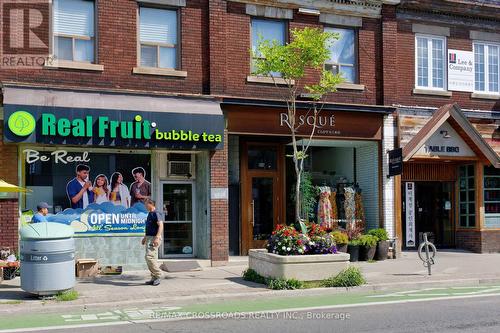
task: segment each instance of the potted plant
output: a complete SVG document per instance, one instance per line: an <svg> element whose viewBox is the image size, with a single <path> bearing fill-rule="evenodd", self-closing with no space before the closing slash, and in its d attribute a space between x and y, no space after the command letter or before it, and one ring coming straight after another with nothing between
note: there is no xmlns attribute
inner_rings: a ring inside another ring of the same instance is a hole
<svg viewBox="0 0 500 333"><path fill-rule="evenodd" d="M334 239L332 235L326 232L324 228L316 224L309 224L306 229L306 233L301 232L292 225L278 225L269 238L266 249L249 249L249 268L261 275L267 278L284 279L296 279L304 281L309 281L322 280L331 276L336 275L348 266L349 256L345 253L337 253Z"/></svg>
<svg viewBox="0 0 500 333"><path fill-rule="evenodd" d="M348 242L348 250L347 250L350 255L350 262L357 262L359 259L359 253L360 243L359 239L353 239Z"/></svg>
<svg viewBox="0 0 500 333"><path fill-rule="evenodd" d="M365 234L360 237L359 240L361 247L360 252L360 256L361 260L367 260L365 261L373 260L375 255L377 242L377 238L373 235Z"/></svg>
<svg viewBox="0 0 500 333"><path fill-rule="evenodd" d="M368 232L368 234L375 236L378 240L376 251L376 255L375 256L376 260L383 260L387 259L388 255L389 245L388 239L388 235L386 230L382 228L377 228L379 229L373 229Z"/></svg>
<svg viewBox="0 0 500 333"><path fill-rule="evenodd" d="M339 230L336 230L331 233L335 241L337 248L338 251L341 252L347 252L347 247L349 240L348 242L348 237L346 233Z"/></svg>

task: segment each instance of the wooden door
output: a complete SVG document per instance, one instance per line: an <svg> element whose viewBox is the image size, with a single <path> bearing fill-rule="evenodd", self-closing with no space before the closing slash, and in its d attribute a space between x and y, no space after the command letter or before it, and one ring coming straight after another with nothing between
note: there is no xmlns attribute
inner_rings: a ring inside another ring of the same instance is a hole
<svg viewBox="0 0 500 333"><path fill-rule="evenodd" d="M242 224L241 227L241 255L247 255L250 248L263 248L272 231L278 223L284 223L281 221L283 201L282 180L281 174L283 165L282 145L277 144L249 143L245 142L242 146L241 171L242 178L241 197Z"/></svg>

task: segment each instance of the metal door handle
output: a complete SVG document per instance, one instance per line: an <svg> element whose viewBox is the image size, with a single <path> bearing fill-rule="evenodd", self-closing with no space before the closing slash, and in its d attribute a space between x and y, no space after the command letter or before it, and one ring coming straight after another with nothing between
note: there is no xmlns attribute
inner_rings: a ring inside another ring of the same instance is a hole
<svg viewBox="0 0 500 333"><path fill-rule="evenodd" d="M253 199L251 203L252 211L252 218L251 223L252 221L252 226L254 226L255 222L255 213L254 209L255 209L254 201Z"/></svg>

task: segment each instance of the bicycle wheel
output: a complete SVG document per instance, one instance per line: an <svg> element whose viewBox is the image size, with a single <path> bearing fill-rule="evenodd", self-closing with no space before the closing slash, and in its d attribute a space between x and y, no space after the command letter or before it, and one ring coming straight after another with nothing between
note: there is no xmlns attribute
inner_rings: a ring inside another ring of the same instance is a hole
<svg viewBox="0 0 500 333"><path fill-rule="evenodd" d="M419 245L418 252L419 257L423 262L427 261L427 259L425 256L425 252L424 247L426 244L427 243L422 243ZM430 255L429 257L430 259L434 258L437 252L437 250L434 244L429 242L428 243Z"/></svg>

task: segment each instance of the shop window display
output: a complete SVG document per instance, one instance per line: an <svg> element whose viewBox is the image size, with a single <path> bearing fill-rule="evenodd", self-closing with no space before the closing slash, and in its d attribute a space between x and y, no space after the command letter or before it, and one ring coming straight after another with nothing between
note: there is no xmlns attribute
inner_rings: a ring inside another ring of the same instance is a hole
<svg viewBox="0 0 500 333"><path fill-rule="evenodd" d="M485 227L494 228L500 228L500 171L492 167L485 167L484 172L484 194L485 216Z"/></svg>
<svg viewBox="0 0 500 333"><path fill-rule="evenodd" d="M33 192L26 196L24 209L28 211L33 209L39 201L46 201L52 206L48 220L71 225L77 234L100 234L104 235L118 233L138 234L144 231L144 219L147 212L142 202L146 198L151 197L151 186L150 182L151 158L149 154L135 153L114 153L94 151L68 151L64 150L40 151L33 149L25 149L23 153L24 157L24 185Z"/></svg>
<svg viewBox="0 0 500 333"><path fill-rule="evenodd" d="M335 147L312 147L308 158L305 162L305 172L310 176L313 189L314 203L310 209L302 212L303 218L308 221L317 223L329 230L338 228L364 230L366 223L363 191L356 179L368 178L368 173L358 171L355 158L356 152L355 148ZM290 164L288 164L287 175L287 188L294 182L293 175ZM292 218L288 212L293 211L294 194L291 193L287 208L288 219Z"/></svg>

